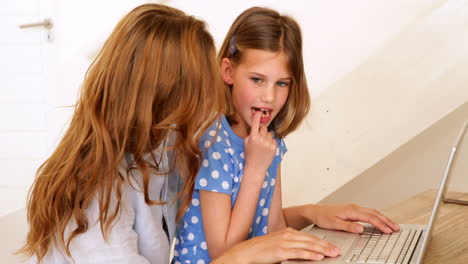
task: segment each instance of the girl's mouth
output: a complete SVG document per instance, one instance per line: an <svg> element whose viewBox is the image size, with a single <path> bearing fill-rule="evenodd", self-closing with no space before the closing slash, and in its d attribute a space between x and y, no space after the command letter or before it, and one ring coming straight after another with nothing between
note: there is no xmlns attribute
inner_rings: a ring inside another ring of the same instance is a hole
<svg viewBox="0 0 468 264"><path fill-rule="evenodd" d="M251 109L253 116L257 111L261 111L262 113L261 119L265 119L269 118L272 111L272 110L264 108L260 108L252 107Z"/></svg>

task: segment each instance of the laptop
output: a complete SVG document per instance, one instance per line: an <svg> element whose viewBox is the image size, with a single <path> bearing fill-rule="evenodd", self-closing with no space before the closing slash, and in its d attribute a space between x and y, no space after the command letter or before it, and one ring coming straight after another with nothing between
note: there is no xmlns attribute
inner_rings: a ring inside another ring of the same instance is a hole
<svg viewBox="0 0 468 264"><path fill-rule="evenodd" d="M287 264L298 263L321 263L334 264L340 263L353 264L370 263L393 264L421 264L428 244L432 228L437 215L440 204L444 201L446 191L453 163L456 157L456 153L467 130L468 124L466 120L459 134L451 151L448 162L433 207L428 225L400 224L400 231L389 234L383 233L371 225L364 223L364 232L361 234L357 234L340 231L323 229L313 225L307 232L319 238L334 244L342 250L342 255L335 258L326 258L320 261L289 260L281 263Z"/></svg>

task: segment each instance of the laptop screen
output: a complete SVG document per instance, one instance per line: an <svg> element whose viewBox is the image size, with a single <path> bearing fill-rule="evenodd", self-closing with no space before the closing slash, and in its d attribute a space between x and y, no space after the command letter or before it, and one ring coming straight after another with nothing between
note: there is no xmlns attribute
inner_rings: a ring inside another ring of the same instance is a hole
<svg viewBox="0 0 468 264"><path fill-rule="evenodd" d="M421 251L419 255L418 259L416 263L422 263L422 261L428 242L431 231L439 210L438 210L441 203L442 203L445 196L449 178L449 176L451 173L454 161L456 158L457 151L460 146L463 139L466 133L468 125L468 121L466 121L463 126L459 134L451 151L447 165L446 170L445 168L444 176L440 185L436 199L434 205L431 216L424 235L421 247Z"/></svg>

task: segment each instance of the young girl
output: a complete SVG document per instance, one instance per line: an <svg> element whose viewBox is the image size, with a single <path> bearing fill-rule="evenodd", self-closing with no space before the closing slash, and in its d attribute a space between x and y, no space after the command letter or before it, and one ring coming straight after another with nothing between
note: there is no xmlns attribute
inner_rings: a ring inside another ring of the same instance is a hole
<svg viewBox="0 0 468 264"><path fill-rule="evenodd" d="M242 13L234 22L227 35L218 56L226 89L228 111L221 121L214 124L203 137L201 144L205 148L202 165L196 180L191 204L180 225L177 236L173 263L208 263L234 245L249 238L259 236L291 226L298 229L312 222L328 227L353 231L334 223L335 217L346 209L337 207L321 210L313 205L302 207L306 213L300 212L296 209L283 210L281 203L281 186L280 163L287 150L283 138L297 128L309 110L310 102L303 65L301 32L299 26L293 19L266 8L251 8ZM332 245L318 239L314 241L317 255L307 257L319 260L325 256L334 257L340 254L340 250ZM370 220L382 229L394 224L389 220ZM327 220L316 217L318 212L328 216ZM370 213L377 218L381 216L377 211ZM333 210L340 212L329 218ZM353 213L363 209L356 207ZM364 218L359 212L357 218Z"/></svg>

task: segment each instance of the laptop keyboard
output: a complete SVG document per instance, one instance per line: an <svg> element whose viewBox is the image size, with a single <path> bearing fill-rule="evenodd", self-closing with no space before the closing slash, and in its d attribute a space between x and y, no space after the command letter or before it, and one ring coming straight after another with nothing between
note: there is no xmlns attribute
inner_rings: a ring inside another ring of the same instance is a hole
<svg viewBox="0 0 468 264"><path fill-rule="evenodd" d="M403 228L398 232L395 232L391 234L386 234L372 226L368 226L366 225L363 232L360 237L355 243L349 254L345 258L346 262L369 263L401 264L408 263L411 257L412 253L421 234L421 230L417 229Z"/></svg>

